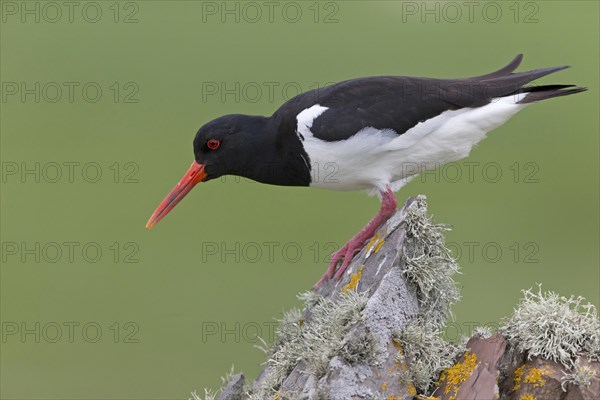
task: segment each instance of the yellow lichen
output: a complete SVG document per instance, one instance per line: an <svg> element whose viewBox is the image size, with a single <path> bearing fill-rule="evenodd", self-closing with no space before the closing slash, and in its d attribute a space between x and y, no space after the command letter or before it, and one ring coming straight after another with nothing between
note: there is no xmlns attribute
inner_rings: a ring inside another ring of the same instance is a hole
<svg viewBox="0 0 600 400"><path fill-rule="evenodd" d="M383 239L380 239L376 244L374 249L374 253L378 253L385 242Z"/></svg>
<svg viewBox="0 0 600 400"><path fill-rule="evenodd" d="M401 343L394 339L392 339L393 345L398 349L400 356L396 361L396 365L398 370L404 372L408 371L408 367L404 359L404 350ZM406 385L408 393L413 396L416 396L417 390L413 383L409 381ZM403 382L401 379L400 381L401 385Z"/></svg>
<svg viewBox="0 0 600 400"><path fill-rule="evenodd" d="M531 394L527 394L525 395L521 395L519 399L520 400L536 400L536 398Z"/></svg>
<svg viewBox="0 0 600 400"><path fill-rule="evenodd" d="M372 246L379 240L381 236L380 233L376 233L378 234L374 235L367 245L368 246L366 246L368 250L367 253L368 253L372 250Z"/></svg>
<svg viewBox="0 0 600 400"><path fill-rule="evenodd" d="M381 385L381 388L383 392L385 392L387 388L387 382L383 382Z"/></svg>
<svg viewBox="0 0 600 400"><path fill-rule="evenodd" d="M525 383L532 384L535 388L545 386L546 380L542 377L553 372L551 369L540 369L533 367L529 371L527 375L523 380Z"/></svg>
<svg viewBox="0 0 600 400"><path fill-rule="evenodd" d="M456 400L456 396L460 387L469 377L477 364L477 359L476 354L472 353L466 352L464 361L456 364L450 368L444 371L440 380L446 380L445 394L452 393L448 400Z"/></svg>
<svg viewBox="0 0 600 400"><path fill-rule="evenodd" d="M523 365L521 366L515 370L514 375L514 384L513 391L515 391L519 390L521 383L521 379L524 372L525 365Z"/></svg>
<svg viewBox="0 0 600 400"><path fill-rule="evenodd" d="M415 396L417 392L416 388L412 382L409 382L407 388L408 393L413 396Z"/></svg>
<svg viewBox="0 0 600 400"><path fill-rule="evenodd" d="M513 391L518 391L521 387L521 383L531 384L535 388L544 386L546 384L546 380L542 377L553 372L551 369L541 369L533 367L528 368L525 364L515 370L514 377L514 384ZM526 371L528 373L525 375Z"/></svg>
<svg viewBox="0 0 600 400"><path fill-rule="evenodd" d="M402 347L401 343L393 339L392 341L393 345L397 348L401 357L400 358L396 360L396 365L399 371L407 371L408 369L406 362L403 361L404 353L403 347Z"/></svg>
<svg viewBox="0 0 600 400"><path fill-rule="evenodd" d="M438 387L447 377L447 375L445 369L440 375L440 376L436 384Z"/></svg>
<svg viewBox="0 0 600 400"><path fill-rule="evenodd" d="M364 265L362 265L356 273L352 274L351 275L350 282L342 287L342 291L345 295L346 294L350 291L355 290L361 278L362 272Z"/></svg>

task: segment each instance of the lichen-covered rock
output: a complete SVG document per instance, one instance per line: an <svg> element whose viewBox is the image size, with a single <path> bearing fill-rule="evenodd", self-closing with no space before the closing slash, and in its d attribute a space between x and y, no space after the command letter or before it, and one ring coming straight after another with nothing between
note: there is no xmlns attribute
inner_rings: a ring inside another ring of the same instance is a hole
<svg viewBox="0 0 600 400"><path fill-rule="evenodd" d="M428 216L425 196L410 199L393 217L380 227L374 238L355 256L341 279L328 281L318 291L303 293L304 309L285 312L272 347L267 351L268 361L256 380L245 387L243 375L229 375L218 400L539 400L600 400L600 324L595 307L580 297L563 297L551 292L524 290L524 297L510 318L506 319L497 334L486 328L478 328L466 345L448 343L441 335L446 321L451 315L451 306L460 298L453 277L459 269L443 241L444 227L433 223ZM216 396L207 390L203 400L214 400ZM194 391L193 400L202 399Z"/></svg>
<svg viewBox="0 0 600 400"><path fill-rule="evenodd" d="M343 400L384 398L411 399L415 393L401 378L402 369L397 360L398 350L392 342L393 333L402 330L405 323L419 314L419 302L415 288L408 284L402 273L404 258L403 248L406 241L406 225L405 218L409 209L426 206L423 198L409 200L386 224L379 229L374 239L357 254L341 279L327 282L306 303L306 308L302 314L302 333L272 350L271 360L289 360L288 347L298 347L297 363L285 367L290 369L279 383L271 378L281 372L282 362L268 363L265 371L255 383L251 398L262 399L277 394L278 398L294 398ZM350 309L354 303L357 308L355 313ZM338 325L332 330L330 325Z"/></svg>
<svg viewBox="0 0 600 400"><path fill-rule="evenodd" d="M586 400L597 400L600 396L600 385L596 377L600 376L600 362L590 362L585 359L580 360L576 367L572 370L557 362L536 357L532 357L519 365L514 370L508 371L506 379L501 388L501 392L507 400Z"/></svg>
<svg viewBox="0 0 600 400"><path fill-rule="evenodd" d="M502 335L497 334L485 339L477 337L471 338L466 345L468 351L460 357L456 364L442 374L438 387L433 394L440 399L449 400L459 399L464 400L491 400L499 398L498 378L499 378L501 362L505 353L506 343Z"/></svg>
<svg viewBox="0 0 600 400"><path fill-rule="evenodd" d="M378 230L375 236L354 258L341 279L327 281L318 291L303 296L306 308L301 312L287 312L282 320L274 346L268 353L269 358L259 377L248 390L247 397L254 400L273 399L343 400L374 399L411 399L418 393L409 370L412 360L404 354L401 345L394 339L408 323L424 316L422 310L427 309L431 320L436 321L432 335L438 335L439 321L446 318L452 302L459 297L451 277L456 271L456 265L443 244L442 228L431 223L427 215L427 204L424 196L408 199L404 206ZM432 290L432 279L440 279L441 297ZM430 368L425 368L427 385L433 377L429 376Z"/></svg>
<svg viewBox="0 0 600 400"><path fill-rule="evenodd" d="M600 362L596 361L591 361L584 357L579 359L575 367L572 371L563 371L563 377L561 377L561 387L569 393L564 400L595 400L600 398Z"/></svg>

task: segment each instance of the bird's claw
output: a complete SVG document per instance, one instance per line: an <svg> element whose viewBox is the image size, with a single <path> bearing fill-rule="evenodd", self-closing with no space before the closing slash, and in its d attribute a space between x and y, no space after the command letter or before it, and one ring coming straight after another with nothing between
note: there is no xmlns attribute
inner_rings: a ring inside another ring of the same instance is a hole
<svg viewBox="0 0 600 400"><path fill-rule="evenodd" d="M350 241L337 251L332 254L327 271L315 285L315 289L318 289L324 282L333 278L338 279L343 275L356 253L360 251L361 246ZM337 267L339 261L342 261L341 267Z"/></svg>
<svg viewBox="0 0 600 400"><path fill-rule="evenodd" d="M335 261L335 265L337 265L337 261L343 256L343 260L341 266L337 270L334 277L336 280L341 278L344 273L348 267L353 258L355 254L359 252L362 247L353 243L349 243L341 249L332 256L332 262L336 255L338 257ZM343 255L338 256L338 253L342 253L343 250Z"/></svg>

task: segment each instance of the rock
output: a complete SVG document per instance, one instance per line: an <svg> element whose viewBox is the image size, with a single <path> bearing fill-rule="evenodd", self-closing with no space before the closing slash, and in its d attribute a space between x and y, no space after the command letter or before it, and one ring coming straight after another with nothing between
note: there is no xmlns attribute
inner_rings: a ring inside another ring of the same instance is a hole
<svg viewBox="0 0 600 400"><path fill-rule="evenodd" d="M414 400L595 400L600 399L600 337L597 332L599 323L594 305L584 305L581 298L563 298L554 293L544 294L525 291L526 299L518 306L512 319L493 335L487 328L477 328L476 335L463 346L446 342L440 334L450 314L450 307L459 297L453 277L458 268L443 243L442 226L433 224L427 215L425 196L411 198L377 232L374 238L355 256L341 279L328 281L316 292L304 293L305 310L285 313L277 332L277 338L257 379L245 391L243 374L235 375L221 392L219 400ZM570 352L544 352L549 358L560 359L565 365L538 357L528 357L527 351L540 348L577 349ZM548 330L546 326L563 327L566 320L576 329ZM566 360L574 361L579 354L579 360L568 368Z"/></svg>
<svg viewBox="0 0 600 400"><path fill-rule="evenodd" d="M315 293L319 296L336 302L350 293L364 296L365 301L360 320L354 321L348 326L338 348L329 360L321 374L315 376L309 372L310 368L305 361L300 361L287 375L278 389L279 398L296 398L342 400L385 398L410 399L414 396L414 387L400 380L400 375L407 366L397 361L398 349L392 341L393 333L401 331L407 321L418 315L419 303L415 289L408 284L402 273L404 248L406 241L406 213L409 208L423 207L424 197L409 199L404 206L378 230L374 239L357 254L341 279L328 281ZM303 312L305 326L313 323L313 309L309 305ZM268 366L261 374L254 386L259 386L267 377Z"/></svg>
<svg viewBox="0 0 600 400"><path fill-rule="evenodd" d="M232 378L221 392L218 400L242 400L244 397L244 385L245 379L244 374L240 373L232 377Z"/></svg>
<svg viewBox="0 0 600 400"><path fill-rule="evenodd" d="M452 368L457 372L450 375L449 371L443 374L440 385L435 391L433 395L441 400L457 399L466 400L490 400L499 398L498 378L500 373L500 367L506 348L506 342L501 335L496 334L488 338L471 338L467 344L467 351Z"/></svg>
<svg viewBox="0 0 600 400"><path fill-rule="evenodd" d="M577 383L571 380L565 381L565 375L574 374L579 369L588 367L595 372L595 377L600 377L600 363L581 358L576 370L570 371L561 364L534 356L529 360L522 354L511 354L504 338L498 333L488 339L474 338L470 339L467 345L467 351L450 370L444 373L439 386L433 394L434 398L442 400L490 400L494 399L515 400L594 400L600 399L600 384L597 378L588 379L589 385Z"/></svg>
<svg viewBox="0 0 600 400"><path fill-rule="evenodd" d="M507 400L596 400L600 398L600 387L597 377L600 377L600 362L588 362L585 357L581 358L579 364L570 371L561 364L538 357L533 357L507 373L508 378L501 389ZM596 378L589 379L589 386L571 381L565 382L564 376L577 373L577 369L589 367L594 371Z"/></svg>

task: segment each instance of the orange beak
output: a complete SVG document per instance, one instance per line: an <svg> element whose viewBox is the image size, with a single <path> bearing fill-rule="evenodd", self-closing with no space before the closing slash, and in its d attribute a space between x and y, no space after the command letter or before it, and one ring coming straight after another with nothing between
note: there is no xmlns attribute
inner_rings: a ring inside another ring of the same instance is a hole
<svg viewBox="0 0 600 400"><path fill-rule="evenodd" d="M180 181L164 199L154 212L146 224L146 228L150 229L155 225L171 211L191 190L194 186L205 179L207 175L204 171L204 165L194 161L189 169Z"/></svg>

